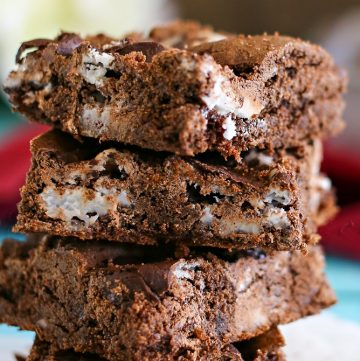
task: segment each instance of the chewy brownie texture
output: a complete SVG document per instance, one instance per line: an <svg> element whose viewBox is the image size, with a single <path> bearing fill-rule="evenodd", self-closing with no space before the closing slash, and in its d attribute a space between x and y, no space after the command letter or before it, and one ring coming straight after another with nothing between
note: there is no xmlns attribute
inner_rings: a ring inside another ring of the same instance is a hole
<svg viewBox="0 0 360 361"><path fill-rule="evenodd" d="M210 150L217 150L227 157L231 155L239 161L240 151L255 148L293 146L307 139L322 138L335 134L342 128L343 95L346 85L346 78L323 48L299 39L277 35L264 35L252 36L219 34L193 23L177 23L161 28L155 28L147 37L135 33L116 41L103 35L81 38L75 34L63 33L53 40L37 39L22 44L17 55L17 67L9 76L5 84L5 89L15 110L27 116L30 120L51 124L76 136L87 136L107 140L113 140L159 151L167 151L183 155L192 155ZM23 52L30 49L35 50L23 56Z"/></svg>
<svg viewBox="0 0 360 361"><path fill-rule="evenodd" d="M318 142L298 148L278 150L272 154L255 149L242 155L242 163L231 161L212 153L192 158L132 148L116 147L90 140L82 143L59 131L52 131L32 141L31 145L33 164L22 192L22 198L15 230L27 233L39 232L65 236L74 236L84 239L102 239L143 244L159 244L171 241L193 245L211 246L225 248L245 248L258 247L281 250L305 248L306 243L317 242L316 226L330 217L336 209L330 181L319 173L322 145Z"/></svg>
<svg viewBox="0 0 360 361"><path fill-rule="evenodd" d="M123 245L113 242L103 243L37 235L24 242L6 240L0 250L0 321L28 330L35 331L41 340L48 342L60 350L72 349L80 353L90 352L110 360L142 360L145 354L150 359L159 355L170 355L176 359L201 349L209 353L216 353L227 345L255 337L276 326L316 313L335 302L335 298L323 274L324 260L320 247L310 247L307 256L300 251L267 253L258 249L232 252L216 249L189 249L182 253L169 247Z"/></svg>
<svg viewBox="0 0 360 361"><path fill-rule="evenodd" d="M160 355L150 358L146 355L143 355L141 360L145 361L150 360L158 360L165 361L170 360L195 361L205 361L209 360L218 361L286 361L281 348L284 344L283 336L275 327L261 335L249 340L236 343L225 346L218 354L210 353L200 349L193 352L189 352L176 358L170 355ZM78 353L73 350L59 350L55 348L49 343L40 340L36 338L30 354L26 361L109 361L95 354L85 353ZM25 361L23 357L21 360Z"/></svg>

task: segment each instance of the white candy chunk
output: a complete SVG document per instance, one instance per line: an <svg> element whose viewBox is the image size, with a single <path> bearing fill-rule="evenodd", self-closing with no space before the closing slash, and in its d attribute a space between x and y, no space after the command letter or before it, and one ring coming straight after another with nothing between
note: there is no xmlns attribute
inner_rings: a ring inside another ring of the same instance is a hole
<svg viewBox="0 0 360 361"><path fill-rule="evenodd" d="M244 222L238 222L235 227L235 231L241 233L247 233L254 234L259 233L260 229L259 227L256 223Z"/></svg>
<svg viewBox="0 0 360 361"><path fill-rule="evenodd" d="M91 193L91 197L89 197L85 189L81 188L67 189L63 194L47 186L41 194L41 197L45 203L46 213L49 217L62 219L67 222L71 223L72 219L75 217L85 222L86 225L91 225L101 216L108 214L109 211L116 211L118 206L126 207L130 207L131 203L125 191L118 192L115 188L110 188L98 187Z"/></svg>
<svg viewBox="0 0 360 361"><path fill-rule="evenodd" d="M219 41L224 39L227 37L222 34L207 30L205 30L197 32L196 37L195 39L190 41L191 45L191 46L195 46L199 45L203 43ZM175 35L161 42L161 44L165 46L166 47L172 47L176 46L185 40L179 35Z"/></svg>
<svg viewBox="0 0 360 361"><path fill-rule="evenodd" d="M258 129L267 130L268 128L268 126L266 120L262 118L257 118L255 122L254 123L256 128Z"/></svg>
<svg viewBox="0 0 360 361"><path fill-rule="evenodd" d="M272 69L269 71L268 75L269 75L268 79L269 79L275 76L275 74L276 76L278 72L278 68L275 64Z"/></svg>
<svg viewBox="0 0 360 361"><path fill-rule="evenodd" d="M170 37L160 43L165 47L169 47L167 48L173 47L178 44L182 42L182 37L178 35L177 35Z"/></svg>
<svg viewBox="0 0 360 361"><path fill-rule="evenodd" d="M274 228L278 230L286 228L290 226L290 222L287 215L285 210L280 208L269 208L265 213L264 217L265 219L264 224Z"/></svg>
<svg viewBox="0 0 360 361"><path fill-rule="evenodd" d="M312 169L311 168L312 175L317 176L320 172L320 168L322 160L323 153L323 149L322 142L319 140L314 140L313 145L312 157L311 161Z"/></svg>
<svg viewBox="0 0 360 361"><path fill-rule="evenodd" d="M126 191L122 190L120 194L117 199L118 199L120 205L124 207L131 207L131 203L128 198L127 193Z"/></svg>
<svg viewBox="0 0 360 361"><path fill-rule="evenodd" d="M239 293L246 291L253 281L254 278L252 273L252 269L249 267L248 267L238 276L240 276L236 284L236 291Z"/></svg>
<svg viewBox="0 0 360 361"><path fill-rule="evenodd" d="M22 64L17 64L13 71L8 76L4 83L4 88L8 88L10 89L19 87L23 81L31 82L39 86L43 87L42 91L47 91L51 90L47 87L52 84L43 82L44 75L42 71L30 72L28 71L28 67L29 59L25 58ZM32 59L31 62L35 62Z"/></svg>
<svg viewBox="0 0 360 361"><path fill-rule="evenodd" d="M202 216L200 219L200 220L203 224L210 225L212 222L214 217L211 212L210 207L209 208L208 206L204 208Z"/></svg>
<svg viewBox="0 0 360 361"><path fill-rule="evenodd" d="M256 160L260 165L264 165L269 166L273 163L273 157L267 155L257 150L254 149L253 148L245 158L245 162L249 163L252 161Z"/></svg>
<svg viewBox="0 0 360 361"><path fill-rule="evenodd" d="M83 55L82 63L79 67L79 72L88 83L100 86L102 85L103 79L108 69L112 68L111 64L115 58L110 54L105 53L101 53L95 49L91 49L88 53Z"/></svg>
<svg viewBox="0 0 360 361"><path fill-rule="evenodd" d="M83 188L68 189L63 194L47 186L41 194L41 197L45 203L47 215L52 218L59 218L70 223L73 218L75 217L85 222L86 225L93 224L98 218L100 216L106 215L111 210L116 210L117 204L109 197L98 192L94 192L94 197L90 200L86 195L86 194Z"/></svg>
<svg viewBox="0 0 360 361"><path fill-rule="evenodd" d="M265 197L264 202L269 203L276 202L282 205L289 205L291 202L291 197L289 193L289 191L274 188L270 188L269 192L267 193Z"/></svg>
<svg viewBox="0 0 360 361"><path fill-rule="evenodd" d="M92 107L86 104L83 109L82 115L80 119L80 126L84 133L84 135L93 136L100 136L107 128L109 123L110 113L109 109L105 107L102 111L97 107Z"/></svg>
<svg viewBox="0 0 360 361"><path fill-rule="evenodd" d="M116 198L118 205L128 208L132 205L128 197L127 192L123 190L119 193L114 187L110 188L98 187L95 189L103 195L109 195Z"/></svg>
<svg viewBox="0 0 360 361"><path fill-rule="evenodd" d="M238 117L248 119L255 115L259 114L263 108L261 104L247 97L244 97L243 102L239 102L231 92L231 82L222 75L218 75L215 80L214 84L208 95L203 96L202 99L209 109L217 111L221 115L233 114ZM205 64L202 69L205 75L208 75L215 70L212 64Z"/></svg>
<svg viewBox="0 0 360 361"><path fill-rule="evenodd" d="M263 165L265 165L270 166L273 162L273 157L267 155L263 153L259 153L258 159L260 164Z"/></svg>
<svg viewBox="0 0 360 361"><path fill-rule="evenodd" d="M244 97L243 103L242 107L235 112L236 115L242 118L248 119L255 115L261 114L260 113L263 108L263 106L255 101L247 97Z"/></svg>
<svg viewBox="0 0 360 361"><path fill-rule="evenodd" d="M196 46L201 44L203 43L214 42L222 40L226 38L227 37L222 34L218 33L207 30L203 30L205 31L199 31L197 35L198 39L192 42L192 46Z"/></svg>
<svg viewBox="0 0 360 361"><path fill-rule="evenodd" d="M10 88L8 89L19 87L21 84L24 77L24 73L27 69L26 60L21 64L16 64L16 65L13 72L11 72L7 78L4 83L4 88Z"/></svg>
<svg viewBox="0 0 360 361"><path fill-rule="evenodd" d="M258 307L260 308L253 308L251 311L251 316L252 322L255 327L262 327L260 326L265 325L269 322L268 319L268 315L264 312L262 308Z"/></svg>
<svg viewBox="0 0 360 361"><path fill-rule="evenodd" d="M17 88L21 85L22 81L22 77L18 75L12 74L10 74L6 79L4 83L4 88L12 89L13 88Z"/></svg>
<svg viewBox="0 0 360 361"><path fill-rule="evenodd" d="M321 189L326 191L330 191L332 186L332 182L331 181L328 177L324 176L319 176L318 179L318 184Z"/></svg>
<svg viewBox="0 0 360 361"><path fill-rule="evenodd" d="M209 32L208 36L206 38L206 42L214 42L226 39L226 36L222 34L214 32Z"/></svg>
<svg viewBox="0 0 360 361"><path fill-rule="evenodd" d="M19 87L25 79L25 73L21 71L20 71L16 73L11 73L5 81L4 84L4 88L8 88L10 89ZM43 73L41 72L33 72L30 74L26 74L26 81L30 81L38 86L43 86L46 84L42 83L43 77ZM51 89L45 87L45 91L48 91L52 89L50 88Z"/></svg>
<svg viewBox="0 0 360 361"><path fill-rule="evenodd" d="M241 233L256 234L260 233L261 229L261 228L258 224L250 222L245 221L241 219L237 220L233 220L227 219L229 220L222 220L221 224L222 228L222 232L225 236L226 235L234 233Z"/></svg>
<svg viewBox="0 0 360 361"><path fill-rule="evenodd" d="M195 262L192 263L178 262L174 268L173 266L172 272L175 277L179 279L193 279L193 275L189 272L194 271L195 271L196 268L199 267L199 263Z"/></svg>
<svg viewBox="0 0 360 361"><path fill-rule="evenodd" d="M223 136L226 140L230 140L234 138L237 134L236 129L236 124L234 120L233 120L229 115L225 120L222 125L222 127L225 131L224 130Z"/></svg>
<svg viewBox="0 0 360 361"><path fill-rule="evenodd" d="M323 195L323 191L327 192L331 190L332 186L331 180L327 177L323 175L316 175L318 176L313 175L311 179L311 191L309 199L309 203L310 207L313 212L317 212L319 207L321 203L321 196Z"/></svg>
<svg viewBox="0 0 360 361"><path fill-rule="evenodd" d="M254 198L252 198L248 200L250 204L251 204L254 209L263 209L265 207L265 203L260 199Z"/></svg>
<svg viewBox="0 0 360 361"><path fill-rule="evenodd" d="M181 61L181 67L187 71L194 71L196 68L196 62L194 60L183 58Z"/></svg>

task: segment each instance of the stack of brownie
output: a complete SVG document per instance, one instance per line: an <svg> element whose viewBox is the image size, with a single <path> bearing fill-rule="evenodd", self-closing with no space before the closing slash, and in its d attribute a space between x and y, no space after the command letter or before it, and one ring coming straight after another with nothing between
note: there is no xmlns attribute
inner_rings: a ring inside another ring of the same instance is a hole
<svg viewBox="0 0 360 361"><path fill-rule="evenodd" d="M0 321L36 332L36 339L28 360L239 360L248 361L285 360L281 348L284 341L276 326L316 313L336 302L324 275L324 257L318 243L317 227L327 221L337 210L331 182L320 170L322 140L342 130L343 95L347 79L322 48L299 39L275 35L250 36L216 33L211 28L188 22L176 22L167 26L155 28L146 36L134 32L119 40L102 35L82 38L75 34L63 33L54 40L39 39L23 43L17 55L17 67L8 77L4 87L14 108L32 121L48 124L55 128L31 141L32 164L24 186L15 230L29 234L26 242L5 240L0 253Z"/></svg>

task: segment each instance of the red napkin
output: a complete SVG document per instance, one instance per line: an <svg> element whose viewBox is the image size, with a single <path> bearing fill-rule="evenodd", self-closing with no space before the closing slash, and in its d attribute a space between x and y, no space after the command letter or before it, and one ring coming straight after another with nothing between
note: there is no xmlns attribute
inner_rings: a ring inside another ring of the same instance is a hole
<svg viewBox="0 0 360 361"><path fill-rule="evenodd" d="M337 189L337 193L342 210L333 221L319 230L323 238L323 244L327 251L337 255L341 255L360 260L360 154L348 149L326 146L323 165L323 171L329 175ZM0 140L0 219L2 223L13 220L16 213L16 203L20 200L19 189L25 181L25 175L30 165L29 143L32 138L48 129L48 127L35 124L27 124L19 127L7 137Z"/></svg>
<svg viewBox="0 0 360 361"><path fill-rule="evenodd" d="M324 160L322 165L322 169L331 179L337 190L338 201L341 207L341 211L331 222L320 229L320 233L322 236L324 246L328 252L337 255L343 255L350 258L360 260L360 153L344 147L337 147L326 145L324 151Z"/></svg>
<svg viewBox="0 0 360 361"><path fill-rule="evenodd" d="M13 219L16 213L16 205L20 199L19 188L25 183L25 176L30 166L30 157L29 143L31 139L48 129L48 127L46 126L35 124L26 124L20 126L7 135L2 135L0 139L0 222L3 224Z"/></svg>

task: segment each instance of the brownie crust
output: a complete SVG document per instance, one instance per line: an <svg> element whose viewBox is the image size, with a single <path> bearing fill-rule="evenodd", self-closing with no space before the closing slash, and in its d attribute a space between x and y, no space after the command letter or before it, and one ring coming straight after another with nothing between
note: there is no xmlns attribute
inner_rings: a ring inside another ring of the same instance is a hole
<svg viewBox="0 0 360 361"><path fill-rule="evenodd" d="M274 328L254 338L249 340L228 345L217 353L210 353L200 349L190 353L185 354L175 358L171 355L160 354L150 358L144 354L142 360L146 361L150 360L169 361L175 360L190 361L206 361L206 360L221 361L285 361L285 357L280 348L285 345L283 337L278 329ZM95 354L85 353L78 353L73 350L59 350L55 348L49 343L42 341L38 338L36 338L29 356L25 361L109 361Z"/></svg>
<svg viewBox="0 0 360 361"><path fill-rule="evenodd" d="M259 147L295 146L301 141L333 135L342 130L343 93L346 87L346 76L336 66L330 56L320 47L298 39L278 35L238 36L213 33L206 27L200 27L191 35L192 26L188 24L182 31L179 25L154 29L147 38L132 34L118 41L101 35L82 39L78 35L65 33L53 40L38 39L23 44L18 53L18 67L9 76L4 86L15 109L31 120L51 124L76 136L86 136L130 144L159 151L167 151L182 155L192 155L210 150L220 151L225 157L232 156L239 160L239 151ZM22 52L29 47L36 49L22 58Z"/></svg>
<svg viewBox="0 0 360 361"><path fill-rule="evenodd" d="M317 313L335 302L335 297L323 274L324 260L320 247L311 247L306 257L301 251L267 253L260 250L229 252L216 249L192 249L177 257L168 253L169 247L124 246L116 243L82 242L76 240L36 236L25 243L12 240L5 241L0 252L0 321L28 330L36 331L39 338L63 350L72 349L81 353L89 352L113 360L121 354L124 360L141 360L143 354L155 357L159 354L167 354L179 357L184 354L194 352L200 347L209 352L216 352L226 345L255 337L275 326Z"/></svg>
<svg viewBox="0 0 360 361"><path fill-rule="evenodd" d="M319 173L322 149L320 143L269 153L258 150L244 153L242 163L229 162L212 153L202 157L190 158L132 148L116 148L108 144L93 142L80 143L69 136L58 131L52 131L34 140L31 144L33 164L21 193L22 197L15 231L29 233L39 232L65 236L74 236L83 239L97 239L144 244L163 244L170 241L192 245L211 246L225 248L243 248L259 247L278 250L301 249L319 239L316 233L316 227L335 213L336 209L330 181Z"/></svg>

